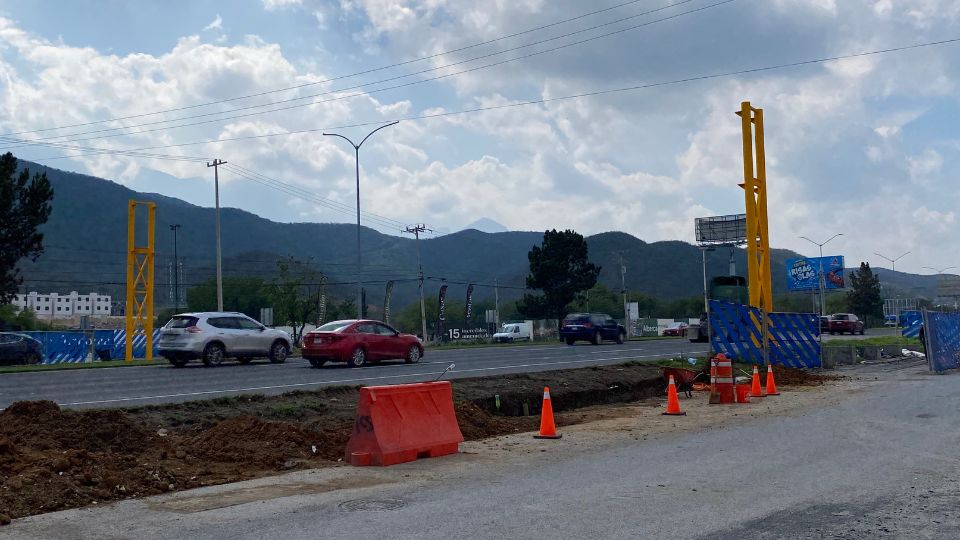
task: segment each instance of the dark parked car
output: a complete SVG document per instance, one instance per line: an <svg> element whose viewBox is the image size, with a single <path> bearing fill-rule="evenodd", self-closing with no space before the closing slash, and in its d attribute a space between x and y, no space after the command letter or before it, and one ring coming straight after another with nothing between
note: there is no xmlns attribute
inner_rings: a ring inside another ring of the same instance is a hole
<svg viewBox="0 0 960 540"><path fill-rule="evenodd" d="M559 332L561 340L565 341L568 345L572 345L577 341L587 341L598 346L604 339L623 343L626 338L626 331L623 325L618 324L616 320L606 314L594 313L574 313L566 316L563 321Z"/></svg>
<svg viewBox="0 0 960 540"><path fill-rule="evenodd" d="M40 342L27 335L15 333L5 333L0 333L0 365L37 364L41 363L43 358L42 345Z"/></svg>
<svg viewBox="0 0 960 540"><path fill-rule="evenodd" d="M847 313L839 313L831 316L829 322L829 328L830 334L843 333L848 332L852 334L858 333L862 335L865 333L864 322L858 319L856 315Z"/></svg>
<svg viewBox="0 0 960 540"><path fill-rule="evenodd" d="M384 360L401 359L408 363L418 363L424 354L423 345L416 336L399 332L382 322L371 320L342 320L327 323L304 335L302 343L302 355L314 367L321 367L327 362L345 362L351 367L359 367Z"/></svg>
<svg viewBox="0 0 960 540"><path fill-rule="evenodd" d="M829 316L819 316L820 332L822 333L827 332L831 329L829 325L830 317Z"/></svg>

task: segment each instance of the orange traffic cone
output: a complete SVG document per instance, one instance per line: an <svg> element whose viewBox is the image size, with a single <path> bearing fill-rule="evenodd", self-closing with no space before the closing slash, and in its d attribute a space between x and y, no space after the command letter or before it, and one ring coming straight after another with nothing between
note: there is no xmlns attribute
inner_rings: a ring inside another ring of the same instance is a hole
<svg viewBox="0 0 960 540"><path fill-rule="evenodd" d="M768 365L767 371L766 382L766 395L775 396L780 394L777 390L775 383L774 374L772 369L772 365Z"/></svg>
<svg viewBox="0 0 960 540"><path fill-rule="evenodd" d="M667 409L662 415L685 415L685 412L681 412L674 377L670 374L668 386L668 396Z"/></svg>
<svg viewBox="0 0 960 540"><path fill-rule="evenodd" d="M544 391L541 415L541 423L539 435L533 435L537 439L559 439L563 436L557 433L554 420L550 395L549 391L549 387L545 387Z"/></svg>
<svg viewBox="0 0 960 540"><path fill-rule="evenodd" d="M761 385L760 380L758 369L756 365L753 368L752 382L751 391L750 393L751 397L763 397L763 393Z"/></svg>

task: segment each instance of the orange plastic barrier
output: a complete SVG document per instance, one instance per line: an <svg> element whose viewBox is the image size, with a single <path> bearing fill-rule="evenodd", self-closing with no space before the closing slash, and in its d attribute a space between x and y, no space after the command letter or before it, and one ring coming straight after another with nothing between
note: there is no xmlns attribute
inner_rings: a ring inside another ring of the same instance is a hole
<svg viewBox="0 0 960 540"><path fill-rule="evenodd" d="M459 445L464 439L458 425L452 399L452 387L449 381L401 385L365 387L361 388L356 420L352 434L345 451L345 460L355 466L372 465L387 466L416 460L420 458L433 457L457 453Z"/></svg>

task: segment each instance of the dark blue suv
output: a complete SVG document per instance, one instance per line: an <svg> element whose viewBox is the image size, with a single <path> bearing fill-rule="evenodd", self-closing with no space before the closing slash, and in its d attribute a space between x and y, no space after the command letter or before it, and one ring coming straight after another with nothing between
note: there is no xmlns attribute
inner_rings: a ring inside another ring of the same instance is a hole
<svg viewBox="0 0 960 540"><path fill-rule="evenodd" d="M623 325L618 324L616 320L606 314L594 313L574 313L566 316L563 321L560 330L560 338L568 345L572 345L577 341L588 341L597 346L604 340L616 341L620 345L626 340L626 331Z"/></svg>

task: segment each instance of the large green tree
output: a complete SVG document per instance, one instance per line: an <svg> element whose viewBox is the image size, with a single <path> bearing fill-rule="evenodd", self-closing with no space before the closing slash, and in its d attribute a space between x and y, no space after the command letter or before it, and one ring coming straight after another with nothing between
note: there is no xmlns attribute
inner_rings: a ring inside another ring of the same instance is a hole
<svg viewBox="0 0 960 540"><path fill-rule="evenodd" d="M28 258L35 262L43 252L43 234L37 229L48 220L52 209L53 190L44 172L31 176L29 170L25 169L17 174L17 159L9 152L0 157L0 304L10 302L23 280L16 265L22 258Z"/></svg>
<svg viewBox="0 0 960 540"><path fill-rule="evenodd" d="M266 285L263 279L247 277L223 277L223 289L224 309L230 311L241 312L253 318L259 318L261 308L269 307L269 300L265 289ZM216 288L216 278L212 278L187 290L187 302L190 311L202 312L207 311L216 311L217 307Z"/></svg>
<svg viewBox="0 0 960 540"><path fill-rule="evenodd" d="M292 257L278 260L277 266L278 272L273 284L267 286L267 293L274 309L274 322L291 326L293 341L298 343L307 322L316 322L319 314L320 296L324 281L324 275L309 263L297 260Z"/></svg>
<svg viewBox="0 0 960 540"><path fill-rule="evenodd" d="M568 305L576 298L577 294L593 287L596 283L601 268L588 261L588 246L583 236L572 230L559 231L550 230L545 232L541 246L534 246L528 254L530 272L525 282L528 288L541 290L544 294L535 294L525 293L522 299L518 302L517 307L522 315L532 318L549 318L562 319L566 314Z"/></svg>
<svg viewBox="0 0 960 540"><path fill-rule="evenodd" d="M850 310L861 318L869 316L883 319L883 302L879 277L873 273L868 263L862 261L859 270L850 273L851 290L847 294L847 303Z"/></svg>

